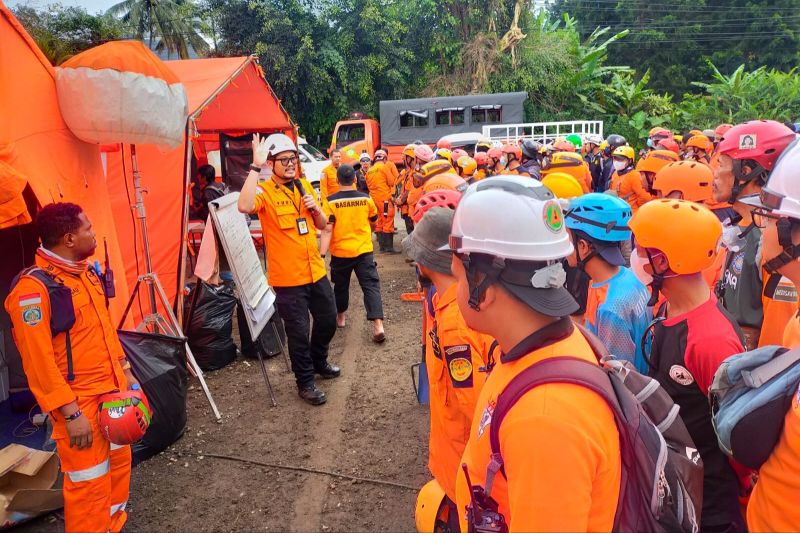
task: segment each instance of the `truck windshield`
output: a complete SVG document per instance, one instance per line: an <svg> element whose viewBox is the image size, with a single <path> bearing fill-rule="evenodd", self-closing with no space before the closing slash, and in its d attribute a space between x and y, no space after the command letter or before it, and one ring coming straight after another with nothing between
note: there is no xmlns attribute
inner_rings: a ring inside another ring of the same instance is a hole
<svg viewBox="0 0 800 533"><path fill-rule="evenodd" d="M326 161L327 159L318 149L311 145L305 143L301 143L301 148L307 152L315 161Z"/></svg>
<svg viewBox="0 0 800 533"><path fill-rule="evenodd" d="M365 140L365 128L364 124L346 124L339 127L336 139L336 147L341 148L355 142Z"/></svg>

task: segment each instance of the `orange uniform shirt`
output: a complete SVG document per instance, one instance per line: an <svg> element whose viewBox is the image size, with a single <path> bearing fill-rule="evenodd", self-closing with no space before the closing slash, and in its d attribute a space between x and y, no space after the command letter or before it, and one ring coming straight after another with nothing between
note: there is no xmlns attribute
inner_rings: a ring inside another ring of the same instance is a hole
<svg viewBox="0 0 800 533"><path fill-rule="evenodd" d="M612 176L610 190L614 191L619 197L627 202L631 207L634 214L641 205L653 199L653 196L644 188L643 179L640 173L636 170L632 170L621 177L615 170Z"/></svg>
<svg viewBox="0 0 800 533"><path fill-rule="evenodd" d="M94 273L88 271L78 276L64 271L42 257L36 256L36 264L70 288L76 321L70 332L74 377L73 383L67 383L66 333L59 333L53 338L50 327L51 307L46 287L35 278L23 276L5 301L5 308L11 319L13 336L20 353L25 373L32 392L44 412L53 412L54 419L61 417L58 408L78 399L96 396L116 390L125 390L127 383L119 361L125 357L106 307L102 285ZM54 424L53 439L64 437L62 424Z"/></svg>
<svg viewBox="0 0 800 533"><path fill-rule="evenodd" d="M768 286L771 277L762 266L762 277L765 281L761 296L764 316L759 336L758 347L773 345L793 346L796 344L785 344L784 334L788 325L795 321L792 318L796 316L798 299L797 290L788 278L782 276L774 289Z"/></svg>
<svg viewBox="0 0 800 533"><path fill-rule="evenodd" d="M269 284L275 287L286 287L303 285L316 282L326 275L325 265L319 253L313 216L303 205L299 191L280 185L271 179L258 185L255 201L255 208L260 220L267 251ZM304 178L302 182L306 192L314 191L312 187ZM302 218L307 230L303 236L299 227Z"/></svg>
<svg viewBox="0 0 800 533"><path fill-rule="evenodd" d="M396 196L402 215L406 215L411 214L409 207L408 198L410 191L413 186L413 171L409 168L405 168L400 174L397 182L395 186Z"/></svg>
<svg viewBox="0 0 800 533"><path fill-rule="evenodd" d="M320 195L323 202L325 202L328 196L334 194L340 190L340 186L337 179L337 169L331 164L323 169L320 181Z"/></svg>
<svg viewBox="0 0 800 533"><path fill-rule="evenodd" d="M491 493L511 531L612 531L621 481L619 437L612 411L602 398L584 387L568 384L549 384L534 388L523 396L509 411L499 431L500 446L508 479L498 472ZM596 363L596 357L585 339L567 317L527 337L509 353L503 355L488 377L479 397L468 443L462 459L467 465L472 483L485 487L487 468L490 458L489 428L496 399L512 378L524 369L544 359L561 356L579 357ZM457 482L457 503L462 530L466 532L466 515L464 511L471 498L463 472L459 470Z"/></svg>
<svg viewBox="0 0 800 533"><path fill-rule="evenodd" d="M419 200L424 194L423 188L414 186L413 180L410 185L407 201L408 204L409 214L413 216L417 204Z"/></svg>
<svg viewBox="0 0 800 533"><path fill-rule="evenodd" d="M487 172L486 170L481 168L481 169L476 170L476 171L473 176L473 182L481 181L487 177Z"/></svg>
<svg viewBox="0 0 800 533"><path fill-rule="evenodd" d="M392 172L390 167L384 162L379 162L371 166L366 175L367 186L371 197L378 204L391 199L394 188L396 177Z"/></svg>
<svg viewBox="0 0 800 533"><path fill-rule="evenodd" d="M457 284L433 296L434 324L426 342L426 360L430 390L430 410L429 469L451 500L456 501L456 476L468 438L477 399L487 374L478 369L485 367L494 339L467 328L456 301Z"/></svg>

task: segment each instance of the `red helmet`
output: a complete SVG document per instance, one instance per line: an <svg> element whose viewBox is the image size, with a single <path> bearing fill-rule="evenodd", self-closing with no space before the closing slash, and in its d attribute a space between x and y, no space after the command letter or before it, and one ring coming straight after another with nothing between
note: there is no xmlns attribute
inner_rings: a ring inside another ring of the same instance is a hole
<svg viewBox="0 0 800 533"><path fill-rule="evenodd" d="M135 443L143 437L151 421L151 411L147 400L138 385L134 384L131 390L123 392L114 392L103 395L99 398L98 415L98 422L102 433L109 442L119 445L127 445Z"/></svg>
<svg viewBox="0 0 800 533"><path fill-rule="evenodd" d="M454 190L446 189L438 189L426 193L418 200L412 218L415 223L419 222L427 210L433 207L441 207L455 210L461 198L462 193Z"/></svg>
<svg viewBox="0 0 800 533"><path fill-rule="evenodd" d="M715 136L721 139L725 134L728 131L733 127L733 125L725 123L726 124L721 124L714 130Z"/></svg>
<svg viewBox="0 0 800 533"><path fill-rule="evenodd" d="M450 141L446 139L442 138L437 141L436 145L436 149L444 148L447 149L452 149L452 145Z"/></svg>
<svg viewBox="0 0 800 533"><path fill-rule="evenodd" d="M428 162L433 161L435 156L433 150L427 144L417 145L414 149L414 157L419 160L424 162Z"/></svg>
<svg viewBox="0 0 800 533"><path fill-rule="evenodd" d="M557 139L553 144L553 148L557 151L572 152L576 151L575 145L565 139Z"/></svg>
<svg viewBox="0 0 800 533"><path fill-rule="evenodd" d="M485 152L475 152L474 159L479 167L482 166L486 165L488 162L488 154Z"/></svg>
<svg viewBox="0 0 800 533"><path fill-rule="evenodd" d="M491 148L487 153L488 157L495 160L495 161L499 161L502 157L503 153L501 149L497 148Z"/></svg>
<svg viewBox="0 0 800 533"><path fill-rule="evenodd" d="M459 159L464 156L467 156L468 154L465 150L458 148L453 150L452 149L453 162L455 162Z"/></svg>
<svg viewBox="0 0 800 533"><path fill-rule="evenodd" d="M515 156L516 160L521 160L522 155L522 151L520 147L516 145L511 144L507 144L502 147L502 153L509 154L509 161L511 154Z"/></svg>
<svg viewBox="0 0 800 533"><path fill-rule="evenodd" d="M676 154L680 154L680 147L678 143L672 138L665 138L657 141L656 149L660 149L672 151Z"/></svg>
<svg viewBox="0 0 800 533"><path fill-rule="evenodd" d="M782 123L772 120L754 120L737 125L727 131L719 143L716 153L720 155L726 155L734 159L733 170L735 181L731 201L736 199L743 185L754 179L759 178L765 179L779 157L785 149L796 137L795 133ZM749 175L743 172L743 162L751 162L748 166L753 167Z"/></svg>

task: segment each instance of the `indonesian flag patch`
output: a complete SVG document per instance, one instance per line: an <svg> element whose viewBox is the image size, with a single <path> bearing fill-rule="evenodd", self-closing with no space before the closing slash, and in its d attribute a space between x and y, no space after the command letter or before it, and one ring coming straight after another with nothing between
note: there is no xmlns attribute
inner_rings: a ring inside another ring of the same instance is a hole
<svg viewBox="0 0 800 533"><path fill-rule="evenodd" d="M40 293L31 293L19 296L19 307L25 307L33 305L37 305L41 304L42 299Z"/></svg>

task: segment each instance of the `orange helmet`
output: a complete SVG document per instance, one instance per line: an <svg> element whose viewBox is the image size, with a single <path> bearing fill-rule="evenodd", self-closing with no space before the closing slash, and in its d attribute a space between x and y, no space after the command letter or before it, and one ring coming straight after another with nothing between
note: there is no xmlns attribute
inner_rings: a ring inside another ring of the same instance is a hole
<svg viewBox="0 0 800 533"><path fill-rule="evenodd" d="M521 160L522 155L522 151L520 147L516 145L512 144L505 144L502 148L502 152L508 155L509 162L511 159L512 154L517 161Z"/></svg>
<svg viewBox="0 0 800 533"><path fill-rule="evenodd" d="M697 129L694 129L690 130L689 134L690 138L692 136L699 135L703 135L703 134L702 130Z"/></svg>
<svg viewBox="0 0 800 533"><path fill-rule="evenodd" d="M665 166L673 162L679 161L679 158L677 154L668 150L652 150L639 160L636 166L636 170L641 171L656 173Z"/></svg>
<svg viewBox="0 0 800 533"><path fill-rule="evenodd" d="M686 148L692 147L703 150L707 152L710 151L709 145L710 143L709 139L703 133L697 135L693 135L686 143Z"/></svg>
<svg viewBox="0 0 800 533"><path fill-rule="evenodd" d="M672 132L666 128L660 127L654 127L649 131L648 138L659 137L672 137Z"/></svg>
<svg viewBox="0 0 800 533"><path fill-rule="evenodd" d="M559 138L553 143L553 147L556 151L563 152L575 152L576 150L575 145L565 139Z"/></svg>
<svg viewBox="0 0 800 533"><path fill-rule="evenodd" d="M452 168L450 172L440 173L425 181L423 188L423 193L427 193L432 191L445 189L446 190L451 190L463 193L468 186L465 180L456 174L452 173Z"/></svg>
<svg viewBox="0 0 800 533"><path fill-rule="evenodd" d="M403 156L414 157L415 157L415 152L416 145L412 144L407 144L404 148L402 152Z"/></svg>
<svg viewBox="0 0 800 533"><path fill-rule="evenodd" d="M415 223L418 223L426 212L431 208L436 207L441 207L455 210L461 198L462 193L458 191L447 189L437 189L426 193L419 199L412 214L412 218Z"/></svg>
<svg viewBox="0 0 800 533"><path fill-rule="evenodd" d="M123 392L115 392L102 395L99 399L98 412L98 422L101 432L108 441L117 445L128 445L139 441L144 435L151 421L151 413L149 404L138 384L134 384L131 390Z"/></svg>
<svg viewBox="0 0 800 533"><path fill-rule="evenodd" d="M457 148L452 150L452 157L454 162L457 162L461 157L466 156L469 154L464 150L460 148Z"/></svg>
<svg viewBox="0 0 800 533"><path fill-rule="evenodd" d="M459 158L456 163L457 165L456 169L462 177L471 177L477 168L477 164L476 160L466 155Z"/></svg>
<svg viewBox="0 0 800 533"><path fill-rule="evenodd" d="M658 250L666 256L671 271L682 275L699 273L711 266L716 260L722 235L722 225L716 215L707 207L690 201L674 199L657 199L643 204L630 220L629 226L633 233L637 244L641 248Z"/></svg>
<svg viewBox="0 0 800 533"><path fill-rule="evenodd" d="M713 173L707 165L689 160L669 163L656 173L652 187L654 191L660 191L663 197L668 197L672 192L679 191L682 199L708 205L713 204L712 185L714 178Z"/></svg>
<svg viewBox="0 0 800 533"><path fill-rule="evenodd" d="M419 172L415 172L413 176L418 183L424 183L434 176L444 173L452 173L453 169L449 162L445 160L435 160L425 164L421 167Z"/></svg>
<svg viewBox="0 0 800 533"><path fill-rule="evenodd" d="M488 154L485 152L475 152L474 159L476 161L476 165L481 167L486 165L488 161Z"/></svg>
<svg viewBox="0 0 800 533"><path fill-rule="evenodd" d="M443 149L441 148L448 149L448 150L452 149L452 145L450 141L444 138L442 138L437 141L436 146L437 149Z"/></svg>

